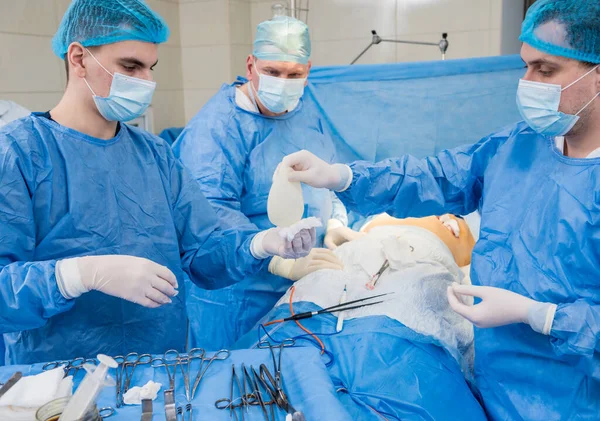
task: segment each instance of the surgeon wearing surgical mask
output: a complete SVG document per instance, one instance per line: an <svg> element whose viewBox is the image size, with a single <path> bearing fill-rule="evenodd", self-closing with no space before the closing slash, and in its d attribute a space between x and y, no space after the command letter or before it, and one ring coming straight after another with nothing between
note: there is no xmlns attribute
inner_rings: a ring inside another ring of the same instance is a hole
<svg viewBox="0 0 600 421"><path fill-rule="evenodd" d="M309 150L324 160L333 163L336 159L334 143L326 122L313 105L307 104L307 80L310 70L311 42L307 25L292 17L282 16L258 24L253 50L246 60L246 78L240 78L232 84L226 84L208 102L189 123L173 146L174 152L191 171L223 222L248 234L273 227L267 216L267 199L276 167L286 155L304 149ZM273 258L266 269L242 283L220 291L189 290L187 307L190 317L192 346L228 348L242 335L249 331L262 316L266 314L289 287L292 281L311 271L328 268L339 269L341 264L330 250L320 249L303 259L294 262ZM316 217L322 220L325 229L317 230L318 244L334 248L345 240L348 232L346 209L330 191L304 186L305 217ZM210 327L198 322L208 317L217 322Z"/></svg>
<svg viewBox="0 0 600 421"><path fill-rule="evenodd" d="M0 329L6 344L5 360L9 364L29 364L37 362L138 352L159 354L171 348L184 352L187 346L187 324L185 308L185 287L222 288L264 269L274 254L286 258L305 258L316 241L316 233L306 229L289 238L275 228L251 233L224 228L196 182L160 138L124 123L143 114L150 104L155 88L152 72L158 61L158 44L165 42L170 34L166 23L141 0L74 0L69 7L53 40L54 53L65 61L68 83L61 101L48 112L32 114L0 128ZM213 319L207 316L202 322L209 326Z"/></svg>
<svg viewBox="0 0 600 421"><path fill-rule="evenodd" d="M328 164L308 152L301 152L284 158L284 166L293 168L288 179L338 191L338 197L350 208L366 215L384 211L397 217L450 213L465 215L479 209L481 216L480 236L473 253L471 277L474 285L453 285L447 292L452 309L475 324L475 379L489 418L493 420L598 420L600 416L600 185L600 2L588 0L538 0L528 11L521 33L521 56L528 69L517 87L517 105L523 120L474 144L442 152L438 156L422 159L406 156L377 163L357 162L349 166ZM466 295L476 297L475 305L467 305Z"/></svg>

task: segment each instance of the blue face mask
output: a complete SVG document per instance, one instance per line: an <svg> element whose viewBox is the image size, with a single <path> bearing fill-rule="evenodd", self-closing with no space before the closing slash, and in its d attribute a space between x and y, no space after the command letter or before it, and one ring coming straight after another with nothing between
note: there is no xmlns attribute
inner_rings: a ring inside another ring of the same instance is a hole
<svg viewBox="0 0 600 421"><path fill-rule="evenodd" d="M274 113L280 113L294 110L297 106L300 99L303 95L307 78L295 79L288 79L269 76L259 73L254 63L254 67L259 76L259 86L256 94L264 106L270 111ZM250 83L252 91L254 88L253 84Z"/></svg>
<svg viewBox="0 0 600 421"><path fill-rule="evenodd" d="M85 78L83 79L94 96L94 101L101 115L108 121L115 121L126 122L139 117L143 114L151 103L156 86L155 82L127 76L119 73L111 73L88 51L94 60L109 74L113 77L111 85L110 92L108 97L103 97L97 96Z"/></svg>
<svg viewBox="0 0 600 421"><path fill-rule="evenodd" d="M564 88L559 85L528 81L521 79L519 83L517 94L517 106L522 117L529 126L538 133L554 137L566 135L572 129L579 119L579 114L589 106L600 94L600 92L575 115L568 114L558 111L562 92L563 91L574 85L597 69L600 66L597 66L575 81Z"/></svg>

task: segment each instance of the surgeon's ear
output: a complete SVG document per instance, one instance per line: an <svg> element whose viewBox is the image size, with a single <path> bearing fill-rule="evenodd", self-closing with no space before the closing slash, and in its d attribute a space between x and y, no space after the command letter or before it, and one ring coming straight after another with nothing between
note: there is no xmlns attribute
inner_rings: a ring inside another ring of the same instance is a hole
<svg viewBox="0 0 600 421"><path fill-rule="evenodd" d="M309 85L308 84L308 76L310 73L310 72L312 65L312 61L309 60L308 63L307 75L307 79L305 83L305 86Z"/></svg>
<svg viewBox="0 0 600 421"><path fill-rule="evenodd" d="M79 42L75 42L70 44L67 53L67 59L69 67L69 74L74 75L80 78L86 77L86 69L83 61L85 54L85 49Z"/></svg>
<svg viewBox="0 0 600 421"><path fill-rule="evenodd" d="M254 60L254 58L252 54L250 54L249 56L248 54L246 65L246 72L247 70L246 78L247 80L252 81L252 72Z"/></svg>
<svg viewBox="0 0 600 421"><path fill-rule="evenodd" d="M596 79L596 84L598 92L600 92L600 64L596 69L595 73Z"/></svg>

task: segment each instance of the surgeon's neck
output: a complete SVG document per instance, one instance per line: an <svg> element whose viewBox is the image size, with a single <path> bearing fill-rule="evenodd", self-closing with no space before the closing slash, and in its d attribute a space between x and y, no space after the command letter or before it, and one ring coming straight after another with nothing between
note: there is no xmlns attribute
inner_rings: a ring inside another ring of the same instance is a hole
<svg viewBox="0 0 600 421"><path fill-rule="evenodd" d="M585 129L577 130L572 134L567 135L565 138L564 151L563 150L564 155L573 158L586 158L593 152L600 147L600 114L597 109L594 114L589 116Z"/></svg>
<svg viewBox="0 0 600 421"><path fill-rule="evenodd" d="M118 122L108 121L102 117L96 109L90 107L89 100L89 92L79 91L68 87L58 105L50 111L52 119L61 125L93 137L104 140L114 139L117 128ZM88 94L88 97L83 96Z"/></svg>

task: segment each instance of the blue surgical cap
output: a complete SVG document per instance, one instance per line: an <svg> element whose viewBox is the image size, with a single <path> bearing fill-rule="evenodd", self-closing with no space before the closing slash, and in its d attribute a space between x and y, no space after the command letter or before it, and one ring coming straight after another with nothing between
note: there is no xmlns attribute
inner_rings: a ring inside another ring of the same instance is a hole
<svg viewBox="0 0 600 421"><path fill-rule="evenodd" d="M85 47L97 46L130 40L147 42L156 44L165 42L169 36L169 29L165 21L148 7L143 0L74 0L65 14L59 28L52 41L52 47L55 54L61 58L65 58L70 43L79 42Z"/></svg>
<svg viewBox="0 0 600 421"><path fill-rule="evenodd" d="M260 23L257 28L256 38L254 44L253 55L259 59L274 61L294 62L302 64L307 64L311 53L311 45L308 26L301 21L287 16L279 16L270 20Z"/></svg>
<svg viewBox="0 0 600 421"><path fill-rule="evenodd" d="M523 24L520 40L541 51L552 55L565 57L585 62L600 63L600 0L538 0L529 10Z"/></svg>

